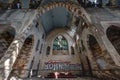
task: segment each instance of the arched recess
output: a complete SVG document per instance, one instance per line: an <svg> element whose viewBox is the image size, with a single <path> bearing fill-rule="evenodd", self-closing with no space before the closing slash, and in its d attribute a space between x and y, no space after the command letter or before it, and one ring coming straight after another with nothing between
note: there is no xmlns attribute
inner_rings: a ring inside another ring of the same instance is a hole
<svg viewBox="0 0 120 80"><path fill-rule="evenodd" d="M93 35L89 35L89 39L88 44L89 42L89 47L95 60L98 65L98 67L102 69L105 68L105 67L107 64L103 56L102 55L102 49L96 39Z"/></svg>
<svg viewBox="0 0 120 80"><path fill-rule="evenodd" d="M81 12L76 4L69 2L51 2L47 4L39 7L38 9L41 15L50 10L57 7L64 7L70 11L75 14L75 12L77 16L77 14L82 15L82 12Z"/></svg>
<svg viewBox="0 0 120 80"><path fill-rule="evenodd" d="M111 42L119 54L120 56L120 27L118 27L113 25L109 27L106 32L108 38Z"/></svg>
<svg viewBox="0 0 120 80"><path fill-rule="evenodd" d="M0 60L4 55L5 51L7 50L14 38L16 33L14 28L13 28L9 26L8 25L9 28L1 30L3 29L0 28L1 32L0 33Z"/></svg>
<svg viewBox="0 0 120 80"><path fill-rule="evenodd" d="M17 58L13 66L13 70L11 72L10 77L17 75L17 76L20 75L18 76L24 75L27 71L28 70L24 70L27 65L28 62L31 55L31 53L34 43L34 37L35 36L31 35L27 37L21 49L20 53L19 53Z"/></svg>
<svg viewBox="0 0 120 80"><path fill-rule="evenodd" d="M64 7L65 8L73 14L74 16L82 18L86 21L86 25L87 24L90 26L91 25L89 19L86 18L89 18L84 16L87 14L83 8L70 1L68 2L63 2L65 1L61 2L51 2L45 5L41 6L38 8L38 13L39 11L40 16L48 11L50 11L52 9L59 7Z"/></svg>
<svg viewBox="0 0 120 80"><path fill-rule="evenodd" d="M68 55L69 51L68 50L68 42L64 36L60 35L59 35L54 39L53 44L53 50L52 48L53 52L52 50L53 53L51 54L56 55Z"/></svg>

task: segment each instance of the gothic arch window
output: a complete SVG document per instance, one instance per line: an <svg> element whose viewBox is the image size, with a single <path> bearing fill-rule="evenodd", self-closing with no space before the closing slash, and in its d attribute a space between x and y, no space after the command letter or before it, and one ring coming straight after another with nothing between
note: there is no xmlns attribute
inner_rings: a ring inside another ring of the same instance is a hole
<svg viewBox="0 0 120 80"><path fill-rule="evenodd" d="M40 48L40 52L39 52L41 55L43 47L43 43L42 43Z"/></svg>
<svg viewBox="0 0 120 80"><path fill-rule="evenodd" d="M74 52L74 49L72 45L71 48L71 55L72 55L76 54Z"/></svg>
<svg viewBox="0 0 120 80"><path fill-rule="evenodd" d="M108 38L115 48L120 55L120 27L118 27L113 25L109 27L106 32Z"/></svg>
<svg viewBox="0 0 120 80"><path fill-rule="evenodd" d="M50 46L47 47L46 55L49 55L50 53Z"/></svg>
<svg viewBox="0 0 120 80"><path fill-rule="evenodd" d="M67 55L68 53L68 43L65 37L61 35L59 35L54 39L53 44L53 55L59 55L59 54L63 55Z"/></svg>

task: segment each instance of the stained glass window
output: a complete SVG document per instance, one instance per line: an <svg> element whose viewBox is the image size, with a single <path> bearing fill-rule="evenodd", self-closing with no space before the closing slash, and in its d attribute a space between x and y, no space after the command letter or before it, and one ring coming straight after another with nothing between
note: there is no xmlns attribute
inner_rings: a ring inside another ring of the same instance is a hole
<svg viewBox="0 0 120 80"><path fill-rule="evenodd" d="M53 54L60 54L58 53L63 54L69 54L67 53L68 47L68 43L66 39L64 39L66 38L61 35L60 35L58 36L57 36L53 42Z"/></svg>

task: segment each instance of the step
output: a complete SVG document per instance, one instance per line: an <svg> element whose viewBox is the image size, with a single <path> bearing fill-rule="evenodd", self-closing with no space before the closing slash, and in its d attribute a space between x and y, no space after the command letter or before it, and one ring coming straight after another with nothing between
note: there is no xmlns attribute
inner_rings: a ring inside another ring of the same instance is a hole
<svg viewBox="0 0 120 80"><path fill-rule="evenodd" d="M34 78L22 79L18 79L21 80L100 80L98 79L86 77L83 78L81 77L77 78L60 78L56 79L50 78L52 79L48 78L49 79L45 78L47 79L39 78Z"/></svg>

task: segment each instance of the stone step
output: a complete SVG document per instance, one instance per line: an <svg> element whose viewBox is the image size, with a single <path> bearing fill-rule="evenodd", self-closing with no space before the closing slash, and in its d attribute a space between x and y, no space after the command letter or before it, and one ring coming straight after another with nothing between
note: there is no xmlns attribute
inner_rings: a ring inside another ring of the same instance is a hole
<svg viewBox="0 0 120 80"><path fill-rule="evenodd" d="M77 78L57 78L59 79L50 78L52 79L48 78L49 79L45 78L46 79L40 78L34 78L22 79L18 79L21 80L100 80L98 79L86 77L83 78L81 77Z"/></svg>

